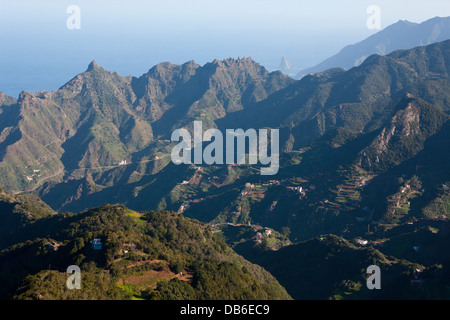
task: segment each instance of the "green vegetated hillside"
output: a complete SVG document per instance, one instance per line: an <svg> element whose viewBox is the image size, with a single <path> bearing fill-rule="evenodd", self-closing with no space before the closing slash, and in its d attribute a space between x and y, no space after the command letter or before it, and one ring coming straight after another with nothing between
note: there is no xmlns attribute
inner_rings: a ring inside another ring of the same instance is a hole
<svg viewBox="0 0 450 320"><path fill-rule="evenodd" d="M2 193L1 207L11 204L8 209L3 208L0 214L3 220L23 219L17 223L10 223L8 230L3 230L0 241L1 287L0 296L4 298L23 299L264 299L290 299L289 295L273 276L262 268L247 261L230 249L224 241L212 232L211 227L169 211L136 212L119 205L107 205L76 214L68 213L55 214L47 210L38 199L18 198ZM69 265L81 266L81 290L69 290L65 284L69 276L65 271ZM95 238L100 238L103 245L100 250L94 250L90 242ZM31 217L28 221L24 221L23 214Z"/></svg>
<svg viewBox="0 0 450 320"><path fill-rule="evenodd" d="M19 230L25 226L33 223L41 219L52 216L57 214L51 208L36 196L31 194L27 194L13 195L0 188L0 241L6 242L10 241Z"/></svg>

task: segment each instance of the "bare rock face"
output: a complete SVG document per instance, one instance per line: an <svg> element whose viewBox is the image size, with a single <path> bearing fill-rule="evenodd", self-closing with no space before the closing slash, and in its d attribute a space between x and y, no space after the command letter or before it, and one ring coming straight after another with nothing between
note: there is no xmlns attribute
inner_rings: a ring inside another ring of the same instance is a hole
<svg viewBox="0 0 450 320"><path fill-rule="evenodd" d="M418 134L420 129L420 114L417 108L414 104L410 102L405 109L398 111L392 119L388 126L384 127L381 133L375 140L372 145L376 149L377 156L387 150L392 141L393 137L398 137L402 138L407 137L410 135Z"/></svg>
<svg viewBox="0 0 450 320"><path fill-rule="evenodd" d="M423 146L424 141L439 130L444 123L448 120L448 116L444 113L420 99L414 97L410 94L406 94L397 106L395 113L390 120L380 131L371 144L360 152L360 164L364 167L372 169L377 169L377 164L382 162L386 165L395 165L403 160L412 156L420 150Z"/></svg>

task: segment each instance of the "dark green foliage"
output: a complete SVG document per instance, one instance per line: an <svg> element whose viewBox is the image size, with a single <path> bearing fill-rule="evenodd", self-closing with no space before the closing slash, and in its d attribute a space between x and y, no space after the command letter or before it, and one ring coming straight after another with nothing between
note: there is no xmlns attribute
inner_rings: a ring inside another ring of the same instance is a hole
<svg viewBox="0 0 450 320"><path fill-rule="evenodd" d="M42 271L36 274L27 276L20 284L12 297L13 299L24 300L52 300L56 299L61 300L118 300L131 299L131 295L119 288L112 277L107 273L100 269L92 269L91 271L82 271L82 286L80 290L71 290L67 289L66 283L68 275L62 272L54 271Z"/></svg>
<svg viewBox="0 0 450 320"><path fill-rule="evenodd" d="M105 205L79 214L53 215L25 226L21 241L0 252L0 262L2 269L0 280L3 299L10 291L10 296L19 299L125 299L137 294L120 288L119 280L143 273L157 271L175 275L181 273L190 274L195 281L189 282L177 280L156 280L158 284L154 292L150 289L143 289L139 297L171 299L186 299L190 298L203 299L238 299L242 298L265 299L286 299L290 297L273 277L263 269L246 261L235 253L218 237L211 232L210 228L197 221L188 219L169 211L137 213L122 206ZM65 287L65 269L72 264L80 265L82 272L84 289L78 293L70 292ZM92 250L90 241L99 237L103 244L102 250ZM55 252L45 245L49 242L56 242L61 245ZM124 245L130 246L132 251L125 255L122 251ZM245 273L242 266L251 271ZM13 231L13 238L18 238ZM166 263L169 267L166 272ZM49 268L53 271L44 271Z"/></svg>
<svg viewBox="0 0 450 320"><path fill-rule="evenodd" d="M159 283L156 289L150 293L150 298L153 300L193 300L198 299L197 293L193 287L185 282L181 281L177 279L175 279L168 282L163 282Z"/></svg>
<svg viewBox="0 0 450 320"><path fill-rule="evenodd" d="M294 299L403 299L423 297L423 293L417 296L411 292L410 278L413 271L422 266L407 261L385 256L380 252L372 247L364 248L355 246L344 239L333 235L327 235L283 248L276 252L267 252L251 256L247 255L248 259L263 266L276 276L292 295ZM382 290L369 290L366 286L366 268L371 265L378 265L381 270L381 284Z"/></svg>

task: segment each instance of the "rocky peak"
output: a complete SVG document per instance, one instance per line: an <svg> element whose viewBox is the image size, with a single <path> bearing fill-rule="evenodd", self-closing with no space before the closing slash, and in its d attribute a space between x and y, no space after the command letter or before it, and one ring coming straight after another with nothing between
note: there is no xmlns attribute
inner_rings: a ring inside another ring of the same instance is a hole
<svg viewBox="0 0 450 320"><path fill-rule="evenodd" d="M16 99L7 95L3 92L0 92L0 105L7 104L11 104L16 102Z"/></svg>
<svg viewBox="0 0 450 320"><path fill-rule="evenodd" d="M259 67L259 64L249 57L244 57L242 58L238 57L237 59L233 58L227 58L223 60L214 59L212 63L212 64L217 66L219 67L223 67L227 68L232 67L253 66L258 65Z"/></svg>
<svg viewBox="0 0 450 320"><path fill-rule="evenodd" d="M292 69L292 66L289 60L284 57L283 56L280 62L279 69L279 70L286 71L288 71Z"/></svg>
<svg viewBox="0 0 450 320"><path fill-rule="evenodd" d="M168 62L162 62L152 67L148 72L149 73L153 73L153 74L165 72L167 70L171 70L178 66Z"/></svg>
<svg viewBox="0 0 450 320"><path fill-rule="evenodd" d="M34 97L35 96L31 93L27 91L22 91L19 95L18 101L19 103L26 102L30 102Z"/></svg>
<svg viewBox="0 0 450 320"><path fill-rule="evenodd" d="M85 71L87 72L91 72L89 71L104 69L101 66L100 67L94 59L88 66L87 70Z"/></svg>

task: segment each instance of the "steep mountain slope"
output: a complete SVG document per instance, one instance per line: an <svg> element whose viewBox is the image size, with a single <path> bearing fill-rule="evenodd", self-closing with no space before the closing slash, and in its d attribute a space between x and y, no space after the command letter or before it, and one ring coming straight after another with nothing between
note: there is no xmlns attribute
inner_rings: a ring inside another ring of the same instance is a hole
<svg viewBox="0 0 450 320"><path fill-rule="evenodd" d="M42 219L56 215L56 213L51 208L35 195L29 194L13 195L0 188L0 248L5 248L5 245L10 244L14 241L14 236L24 227Z"/></svg>
<svg viewBox="0 0 450 320"><path fill-rule="evenodd" d="M377 33L358 43L344 47L339 53L329 58L315 66L307 69L302 70L295 76L299 79L306 75L324 71L330 68L339 67L347 70L362 63L368 57L373 54L385 55L400 49L410 49L414 47L428 45L433 43L450 39L450 17L435 17L419 24L410 22L405 20L401 20L394 24L389 26Z"/></svg>
<svg viewBox="0 0 450 320"><path fill-rule="evenodd" d="M447 114L419 99L414 98L411 94L407 94L398 104L391 120L382 128L380 132L369 146L361 151L361 156L360 165L369 170L376 171L381 171L385 168L391 167L399 164L405 160L411 158L419 151L423 149L426 139L438 132L442 126L449 118Z"/></svg>
<svg viewBox="0 0 450 320"><path fill-rule="evenodd" d="M407 221L413 221L417 219L447 220L447 186L450 180L450 173L448 166L450 159L450 153L447 148L442 148L450 142L450 124L448 120L438 132L425 141L423 148L414 156L389 169L373 178L370 184L365 187L361 194L363 200L360 206L373 208L373 218L390 222ZM411 150L418 146L413 144Z"/></svg>
<svg viewBox="0 0 450 320"><path fill-rule="evenodd" d="M16 99L12 97L7 96L4 92L0 92L0 106L8 106L13 104L16 103Z"/></svg>
<svg viewBox="0 0 450 320"><path fill-rule="evenodd" d="M408 92L420 93L419 97L440 108L445 112L449 111L447 86L450 62L450 40L422 47L404 51L397 51L387 56L372 55L361 65L344 72L340 69L331 69L324 73L306 77L275 93L268 98L242 111L237 112L217 121L220 128L239 127L250 128L267 127L279 127L283 129L281 139L282 144L288 141L287 149L303 147L327 132L337 128L344 128L357 132L370 132L379 128L391 115L397 102ZM254 114L264 114L264 117L255 117Z"/></svg>
<svg viewBox="0 0 450 320"><path fill-rule="evenodd" d="M57 182L85 175L84 169L102 170L117 167L121 163L133 161L146 162L155 158L155 153L166 148L156 140L170 138L171 130L188 124L199 117L211 124L213 120L252 104L265 98L273 92L284 87L294 81L278 72L271 73L249 58L229 59L200 66L191 61L181 66L163 63L151 69L140 78L122 77L116 73L108 72L93 61L85 72L77 76L58 90L33 94L22 92L17 102L3 94L0 98L2 112L0 113L1 145L0 182L9 190L34 190L48 180Z"/></svg>

